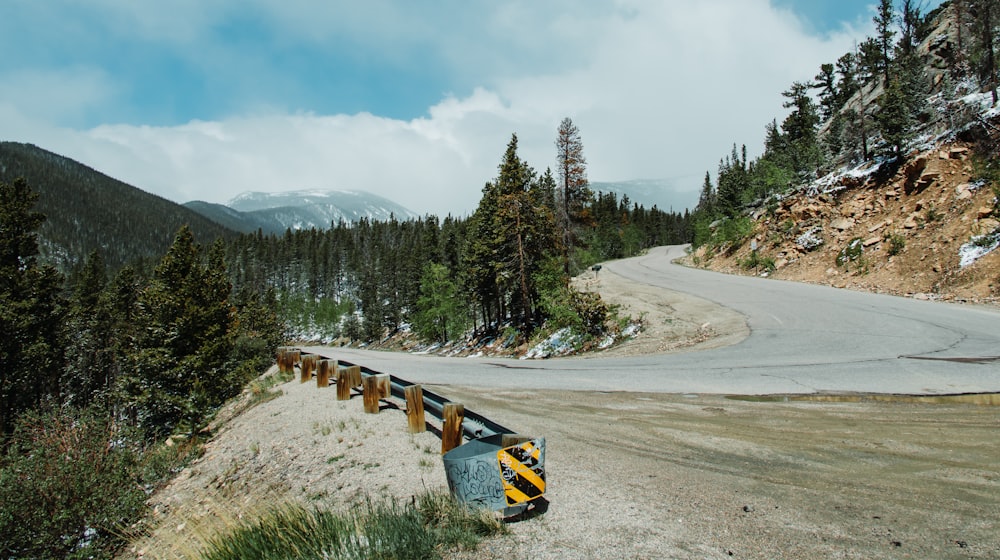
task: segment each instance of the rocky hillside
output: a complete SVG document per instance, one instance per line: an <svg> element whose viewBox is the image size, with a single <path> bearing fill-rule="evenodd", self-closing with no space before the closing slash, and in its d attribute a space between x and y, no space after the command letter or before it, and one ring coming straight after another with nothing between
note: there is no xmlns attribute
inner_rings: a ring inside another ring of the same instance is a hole
<svg viewBox="0 0 1000 560"><path fill-rule="evenodd" d="M704 246L690 256L691 263L722 271L749 274L930 299L1000 302L1000 251L994 250L1000 242L997 195L982 181L976 181L969 147L961 143L947 143L913 155L902 165L882 164L840 173L823 189L822 181L755 214L754 232L743 242L714 255Z"/></svg>
<svg viewBox="0 0 1000 560"><path fill-rule="evenodd" d="M919 42L898 42L894 59L885 61L897 79L910 79L910 117L892 121L895 100L875 62L874 66L862 52L848 53L836 63L837 80L805 87L817 89L825 110L811 145L812 134L794 136L795 117L805 118L807 133L813 130L808 117L818 117L808 98L768 138L767 154L750 165L735 152L720 171L719 189L704 192L698 212L711 218L710 238L689 257L691 264L722 271L809 282L930 299L1000 302L1000 171L1000 107L992 90L996 83L968 70L973 66L982 69L985 56L974 39L984 23L956 4L945 2L915 29L899 28L902 37L923 36ZM782 166L782 146L793 145L793 157L821 146L825 154L817 167L797 169L796 186L758 193L745 185L768 180L766 172ZM729 212L712 211L711 203L726 196L743 203ZM834 65L825 65L817 79L832 76ZM853 64L868 70L854 74L844 71ZM821 177L803 185L802 177ZM868 47L877 44L877 38L866 41Z"/></svg>

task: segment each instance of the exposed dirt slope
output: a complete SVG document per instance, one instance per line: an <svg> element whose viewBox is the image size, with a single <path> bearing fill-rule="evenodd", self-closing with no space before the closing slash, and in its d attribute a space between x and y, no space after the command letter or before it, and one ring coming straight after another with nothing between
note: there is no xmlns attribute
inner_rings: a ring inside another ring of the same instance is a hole
<svg viewBox="0 0 1000 560"><path fill-rule="evenodd" d="M995 251L964 267L960 265L960 247L979 235L996 232L1000 224L996 216L993 190L972 182L973 173L969 149L963 145L948 145L914 156L887 179L880 179L877 173L861 181L845 177L836 192L811 196L805 192L784 199L776 209L758 212L754 235L745 243L715 256L702 247L688 259L690 264L736 274L767 274L776 278L825 284L838 287L934 299L996 303L1000 294L1000 251ZM776 268L773 272L744 266L749 260L755 245L760 259L772 259ZM854 243L856 258L838 263L837 257ZM808 233L823 244L811 249L802 240Z"/></svg>

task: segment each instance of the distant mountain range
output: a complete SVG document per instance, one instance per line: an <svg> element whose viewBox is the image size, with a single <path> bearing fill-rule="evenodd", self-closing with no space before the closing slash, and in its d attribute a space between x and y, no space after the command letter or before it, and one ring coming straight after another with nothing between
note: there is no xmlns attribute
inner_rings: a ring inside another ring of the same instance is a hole
<svg viewBox="0 0 1000 560"><path fill-rule="evenodd" d="M220 237L227 238L237 236L236 232L168 200L143 191L73 160L30 144L0 141L0 181L11 183L17 178L23 178L39 196L35 209L47 217L39 231L39 246L44 259L64 271L74 270L93 250L100 250L105 263L113 270L132 262L158 260L170 246L177 231L185 224L189 225L199 243L208 244Z"/></svg>
<svg viewBox="0 0 1000 560"><path fill-rule="evenodd" d="M240 232L251 233L260 230L264 233L280 234L289 229L326 229L341 221L352 223L364 218L374 221L383 221L394 217L400 221L420 217L401 205L371 193L356 191L338 191L304 190L278 193L248 192L238 196L225 205L198 201L187 202L184 206L216 222Z"/></svg>
<svg viewBox="0 0 1000 560"><path fill-rule="evenodd" d="M220 237L231 238L241 233L283 234L287 229L326 229L342 220L353 223L363 218L378 221L394 218L402 221L420 216L392 201L367 192L306 190L280 193L249 192L239 195L227 204L194 201L180 205L110 177L81 163L30 144L0 141L0 180L9 183L22 176L40 196L36 209L48 217L38 234L43 257L66 272L77 268L91 251L100 250L107 265L113 270L136 260L158 260L170 245L177 230L185 223L191 227L200 243L207 244ZM636 180L619 182L593 182L590 187L595 191L615 193L650 208L655 204L662 210L681 210L694 205L693 195L679 191L667 180Z"/></svg>
<svg viewBox="0 0 1000 560"><path fill-rule="evenodd" d="M667 179L638 179L634 180L611 182L590 182L590 188L595 192L614 193L620 201L626 195L633 203L637 203L649 209L655 205L660 211L672 211L682 213L686 209L693 210L698 201L699 192L696 188L683 190L677 187L674 181Z"/></svg>

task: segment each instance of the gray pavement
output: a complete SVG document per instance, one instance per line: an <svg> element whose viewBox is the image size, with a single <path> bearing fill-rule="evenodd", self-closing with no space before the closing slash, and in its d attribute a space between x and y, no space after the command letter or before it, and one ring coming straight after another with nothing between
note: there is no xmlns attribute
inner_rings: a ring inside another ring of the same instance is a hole
<svg viewBox="0 0 1000 560"><path fill-rule="evenodd" d="M395 375L417 383L459 385L506 390L558 389L687 393L743 394L842 392L932 394L1000 392L1000 312L987 307L924 301L767 279L727 275L671 264L671 260L684 253L681 246L655 248L648 255L604 264L606 269L632 280L716 302L746 316L751 335L735 345L704 351L612 359L599 356L543 360L522 360L487 358L447 358L341 348L311 348L315 352Z"/></svg>

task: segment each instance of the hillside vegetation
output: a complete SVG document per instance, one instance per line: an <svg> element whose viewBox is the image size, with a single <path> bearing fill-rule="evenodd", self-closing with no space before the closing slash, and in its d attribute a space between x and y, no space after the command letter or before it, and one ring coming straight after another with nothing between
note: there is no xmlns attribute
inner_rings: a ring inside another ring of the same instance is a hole
<svg viewBox="0 0 1000 560"><path fill-rule="evenodd" d="M184 225L188 225L199 243L209 243L218 238L232 238L236 233L172 202L112 178L80 163L29 144L0 141L0 181L8 184L21 177L38 193L38 208L47 218L39 230L41 258L65 272L78 270L92 251L99 250L105 262L113 271L141 260L153 265L170 245L176 232Z"/></svg>
<svg viewBox="0 0 1000 560"><path fill-rule="evenodd" d="M997 198L1000 193L1000 109L997 102L996 40L1000 23L996 2L946 2L929 15L920 14L915 2L904 1L897 9L891 1L882 1L875 19L877 34L833 64L824 64L813 81L795 83L785 94L791 112L779 127L775 121L766 127L765 153L753 162L736 146L720 163L715 183L707 173L695 220L693 264L716 269L930 298L990 300L1000 295L1000 259L993 250L1000 244L1000 224Z"/></svg>
<svg viewBox="0 0 1000 560"><path fill-rule="evenodd" d="M595 196L588 190L577 132L563 156L565 182L560 190L551 172L539 174L519 158L514 135L501 161L498 177L486 185L480 207L470 218L359 221L356 225L234 237L220 226L212 243L199 243L193 227L181 224L161 252L142 232L159 230L167 218L201 223L199 217L59 156L20 144L5 144L4 172L20 176L0 183L0 511L0 554L4 557L59 557L104 558L114 556L133 534L146 510L146 498L198 452L221 405L245 390L251 401L268 398L267 388L254 382L284 338L322 338L328 331L360 344L382 341L389 334L409 330L430 341L477 335L519 342L557 328L573 332L582 345L616 327L609 309L595 294L580 294L570 287L570 275L599 260L633 254L651 245L681 241L688 235L687 217L633 205L612 195ZM73 200L93 194L94 201L79 202L74 215ZM45 183L38 190L23 175ZM109 218L94 215L102 203ZM59 217L49 227L47 212Z"/></svg>

